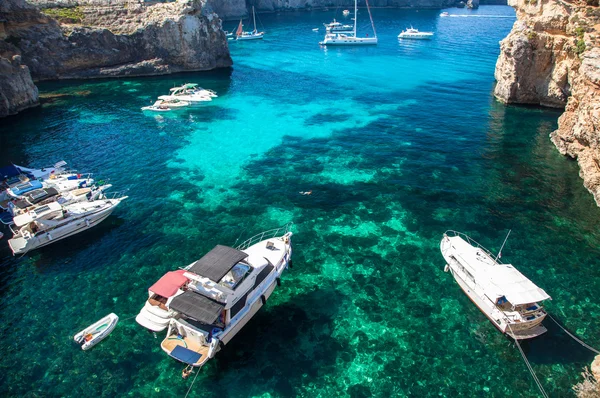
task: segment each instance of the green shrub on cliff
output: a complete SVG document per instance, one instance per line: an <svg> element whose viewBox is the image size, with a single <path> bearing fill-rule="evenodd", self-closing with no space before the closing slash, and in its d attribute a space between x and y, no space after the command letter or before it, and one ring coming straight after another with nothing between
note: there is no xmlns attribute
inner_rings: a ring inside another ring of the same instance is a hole
<svg viewBox="0 0 600 398"><path fill-rule="evenodd" d="M67 8L48 8L40 10L45 14L54 18L60 22L70 24L81 23L84 17L83 11L78 7L69 7Z"/></svg>
<svg viewBox="0 0 600 398"><path fill-rule="evenodd" d="M576 47L576 54L580 55L586 50L586 46L584 41L583 39L579 39L577 42Z"/></svg>

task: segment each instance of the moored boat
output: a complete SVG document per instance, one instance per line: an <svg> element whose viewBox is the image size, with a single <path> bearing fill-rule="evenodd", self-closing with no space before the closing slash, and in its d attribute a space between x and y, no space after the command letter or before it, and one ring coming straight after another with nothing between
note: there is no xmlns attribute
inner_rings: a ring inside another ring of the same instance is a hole
<svg viewBox="0 0 600 398"><path fill-rule="evenodd" d="M325 27L327 32L352 32L354 28L354 26L353 25L343 24L339 22L334 19L333 21L327 24L323 24ZM344 10L348 12L350 11L346 10Z"/></svg>
<svg viewBox="0 0 600 398"><path fill-rule="evenodd" d="M515 339L520 340L536 337L548 331L541 323L547 315L540 302L551 298L545 291L537 286L510 264L504 264L499 261L499 256L495 256L489 251L466 235L455 231L446 231L443 236L440 245L441 252L447 263L444 270L450 272L463 291L494 325L501 332Z"/></svg>
<svg viewBox="0 0 600 398"><path fill-rule="evenodd" d="M164 293L171 294L176 290L175 294L164 301L165 308L175 313L169 320L167 334L160 347L171 357L194 367L202 366L229 342L267 301L277 285L282 272L291 264L292 249L291 244L292 234L286 226L275 230L266 231L249 239L236 248L218 245L199 260L185 268L183 273L170 280L174 282ZM162 288L155 285L150 289L158 290Z"/></svg>
<svg viewBox="0 0 600 398"><path fill-rule="evenodd" d="M354 15L354 23L352 32L343 33L338 31L332 30L334 28L329 28L323 40L319 44L323 46L333 45L338 46L376 45L378 43L377 34L375 28L368 1L366 0L367 8L374 36L372 37L357 37L357 0L355 0ZM334 20L334 23L339 24L339 23Z"/></svg>
<svg viewBox="0 0 600 398"><path fill-rule="evenodd" d="M115 313L111 313L78 333L74 336L74 340L76 343L81 345L82 350L88 350L97 344L109 335L115 327L118 322L119 318Z"/></svg>
<svg viewBox="0 0 600 398"><path fill-rule="evenodd" d="M104 220L111 214L121 201L128 197L124 196L119 198L97 200L89 202L75 203L63 206L56 202L52 202L34 209L29 212L17 216L13 218L14 225L10 227L14 235L8 242L13 254L23 254L35 249L48 245L91 228Z"/></svg>
<svg viewBox="0 0 600 398"><path fill-rule="evenodd" d="M241 19L236 33L236 40L250 40L263 39L264 35L264 32L258 32L256 24L255 10L253 5L252 10L253 20L254 26L254 30L250 32L243 31L243 26Z"/></svg>
<svg viewBox="0 0 600 398"><path fill-rule="evenodd" d="M408 39L427 40L432 38L434 34L433 32L421 32L417 29L416 29L412 27L406 29L401 32L398 36L399 39Z"/></svg>

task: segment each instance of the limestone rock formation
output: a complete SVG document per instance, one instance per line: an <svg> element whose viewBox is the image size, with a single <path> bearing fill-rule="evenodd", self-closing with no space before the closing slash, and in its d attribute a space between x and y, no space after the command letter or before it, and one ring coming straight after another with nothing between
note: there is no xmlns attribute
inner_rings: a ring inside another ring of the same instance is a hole
<svg viewBox="0 0 600 398"><path fill-rule="evenodd" d="M596 0L509 0L509 4L516 9L518 19L509 35L501 43L501 53L497 62L495 75L497 82L495 94L498 99L509 104L533 104L566 109L559 121L559 127L550 137L561 153L577 159L585 186L594 196L596 203L600 206L600 45L598 41L600 29L600 9Z"/></svg>
<svg viewBox="0 0 600 398"><path fill-rule="evenodd" d="M50 15L61 16L61 11L69 16L62 24L31 6L26 5L20 0L7 0L18 5L9 13L0 16L9 21L6 31L7 36L14 38L24 61L35 80L153 75L185 71L208 70L221 67L227 67L232 64L226 38L221 28L221 21L215 13L205 11L200 0L188 0L162 4L145 5L125 1L103 2L83 1L77 2L76 9L59 9ZM70 15L64 10L71 10Z"/></svg>
<svg viewBox="0 0 600 398"><path fill-rule="evenodd" d="M480 3L479 0L468 0L466 6L470 9L475 9L479 8Z"/></svg>
<svg viewBox="0 0 600 398"><path fill-rule="evenodd" d="M22 110L39 104L38 90L33 82L27 66L21 64L21 58L16 51L8 49L4 42L0 42L0 117L15 114Z"/></svg>

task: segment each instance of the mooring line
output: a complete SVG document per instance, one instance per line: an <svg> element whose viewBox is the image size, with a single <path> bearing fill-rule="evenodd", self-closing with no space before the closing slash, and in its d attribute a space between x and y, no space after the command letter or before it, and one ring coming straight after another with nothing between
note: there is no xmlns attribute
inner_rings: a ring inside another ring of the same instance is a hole
<svg viewBox="0 0 600 398"><path fill-rule="evenodd" d="M194 384L196 379L200 372L200 370L198 369L195 377L186 394L184 398L188 398L187 397L192 388Z"/></svg>
<svg viewBox="0 0 600 398"><path fill-rule="evenodd" d="M544 398L549 398L548 394L545 391L542 385L530 364L515 335L508 321L508 319L506 319L507 323L507 325L511 331L511 332L513 336L512 336L517 346L522 357L528 368L541 393Z"/></svg>
<svg viewBox="0 0 600 398"><path fill-rule="evenodd" d="M595 354L600 354L600 351L590 346L575 336L571 333L564 327L560 324L549 314L546 315L551 319L566 333L576 341L586 348L587 348L591 351L597 353Z"/></svg>

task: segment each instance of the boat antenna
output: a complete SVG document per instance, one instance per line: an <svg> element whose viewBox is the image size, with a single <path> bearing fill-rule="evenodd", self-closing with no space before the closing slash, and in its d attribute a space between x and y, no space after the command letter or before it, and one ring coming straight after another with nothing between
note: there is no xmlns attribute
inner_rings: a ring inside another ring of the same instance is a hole
<svg viewBox="0 0 600 398"><path fill-rule="evenodd" d="M512 230L509 230L506 237L505 238L503 243L494 261L497 261L500 257L501 259L501 253L510 234Z"/></svg>

